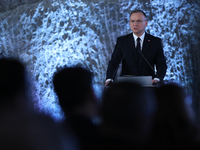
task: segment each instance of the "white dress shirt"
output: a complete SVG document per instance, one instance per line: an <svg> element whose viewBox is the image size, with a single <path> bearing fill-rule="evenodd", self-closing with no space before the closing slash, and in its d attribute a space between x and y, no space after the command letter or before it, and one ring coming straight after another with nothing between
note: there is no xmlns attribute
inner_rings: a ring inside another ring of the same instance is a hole
<svg viewBox="0 0 200 150"><path fill-rule="evenodd" d="M145 35L145 31L139 38L140 38L140 45L142 51L142 49ZM137 47L137 40L138 36L136 36L133 32L133 35L135 43L135 47Z"/></svg>

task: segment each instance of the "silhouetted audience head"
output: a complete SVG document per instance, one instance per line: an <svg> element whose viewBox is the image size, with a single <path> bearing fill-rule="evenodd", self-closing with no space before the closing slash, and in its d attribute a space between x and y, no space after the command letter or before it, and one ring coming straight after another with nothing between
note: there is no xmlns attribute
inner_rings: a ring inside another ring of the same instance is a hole
<svg viewBox="0 0 200 150"><path fill-rule="evenodd" d="M184 88L178 84L174 83L168 83L156 89L156 93L158 102L158 108L155 127L155 136L157 141L163 143L167 143L170 145L177 145L181 146L185 144L191 143L195 144L194 143L198 141L199 135L196 125L196 121L195 118L194 113L191 106L189 106L186 102L187 95Z"/></svg>
<svg viewBox="0 0 200 150"><path fill-rule="evenodd" d="M0 61L0 103L2 107L10 106L14 105L16 106L25 105L27 102L27 83L28 85L26 74L26 70L23 64L18 60L14 58L1 58Z"/></svg>
<svg viewBox="0 0 200 150"><path fill-rule="evenodd" d="M13 58L1 58L0 61L0 98L3 99L11 99L21 90L25 90L26 86L25 73L25 69L22 63L19 61Z"/></svg>
<svg viewBox="0 0 200 150"><path fill-rule="evenodd" d="M150 135L152 127L154 120L154 116L156 109L156 103L153 92L150 90L146 90L138 84L130 82L121 82L119 83L115 83L106 90L103 97L102 108L102 116L104 132L106 135L126 141L134 143L141 143L146 141Z"/></svg>
<svg viewBox="0 0 200 150"><path fill-rule="evenodd" d="M53 79L54 89L58 97L60 105L64 112L66 116L66 119L64 123L67 123L75 134L76 135L80 145L80 148L83 150L91 149L95 149L96 144L97 140L97 129L95 124L93 124L92 119L97 115L98 111L98 104L93 88L93 77L92 73L88 70L84 68L77 66L73 67L65 67L55 73Z"/></svg>
<svg viewBox="0 0 200 150"><path fill-rule="evenodd" d="M58 97L61 107L66 114L76 113L81 109L87 105L89 109L95 113L95 112L94 108L88 106L88 105L92 104L96 105L96 98L93 89L93 74L88 70L82 67L76 66L74 67L65 67L55 73L53 79L54 89Z"/></svg>

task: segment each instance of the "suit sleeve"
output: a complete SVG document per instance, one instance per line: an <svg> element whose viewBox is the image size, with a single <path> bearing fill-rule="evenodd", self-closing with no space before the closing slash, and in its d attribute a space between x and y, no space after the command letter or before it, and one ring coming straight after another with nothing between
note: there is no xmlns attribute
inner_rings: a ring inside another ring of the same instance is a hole
<svg viewBox="0 0 200 150"><path fill-rule="evenodd" d="M121 42L120 38L117 38L117 42L115 46L114 50L112 54L111 59L109 62L106 75L106 79L113 79L113 81L116 75L119 64L123 56L121 46Z"/></svg>
<svg viewBox="0 0 200 150"><path fill-rule="evenodd" d="M158 41L158 48L156 54L156 66L157 74L161 81L162 81L166 73L167 67L166 63L166 59L164 55L162 43L162 41L160 38Z"/></svg>

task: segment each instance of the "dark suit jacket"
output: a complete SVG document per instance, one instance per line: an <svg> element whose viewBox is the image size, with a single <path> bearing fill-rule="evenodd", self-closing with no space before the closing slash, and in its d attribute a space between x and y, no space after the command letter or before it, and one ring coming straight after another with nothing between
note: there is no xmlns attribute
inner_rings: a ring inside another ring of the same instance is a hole
<svg viewBox="0 0 200 150"><path fill-rule="evenodd" d="M116 71L121 60L122 60L122 67L121 76L125 75L144 76L152 76L152 78L158 77L156 78L158 78L162 81L166 73L167 66L165 57L163 53L163 48L161 39L146 33L144 39L142 50L142 53L144 56L148 61L152 67L152 68L149 65L141 55L139 59L136 51L133 33L130 33L130 34L123 36L117 38L117 42L115 46L115 48L108 66L106 79L114 79L115 77ZM156 76L154 70L153 72L154 65L156 65L157 74Z"/></svg>

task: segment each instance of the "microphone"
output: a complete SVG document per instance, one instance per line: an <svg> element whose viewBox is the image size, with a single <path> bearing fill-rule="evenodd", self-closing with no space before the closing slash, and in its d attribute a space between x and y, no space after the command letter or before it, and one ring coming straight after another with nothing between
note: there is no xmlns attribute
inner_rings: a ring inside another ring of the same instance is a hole
<svg viewBox="0 0 200 150"><path fill-rule="evenodd" d="M122 61L124 58L126 54L126 51L125 53L121 59L119 63L112 76L111 79L113 79L119 67L119 65Z"/></svg>
<svg viewBox="0 0 200 150"><path fill-rule="evenodd" d="M138 50L140 54L143 58L153 71L156 76L160 79L159 75L155 73L155 71L149 62L146 58L142 53L140 50Z"/></svg>
<svg viewBox="0 0 200 150"><path fill-rule="evenodd" d="M125 53L121 59L119 63L111 77L112 80L116 74L117 71L119 67L119 65L122 61L124 58L126 54L126 51ZM107 86L110 86L112 83L113 82L109 82Z"/></svg>

